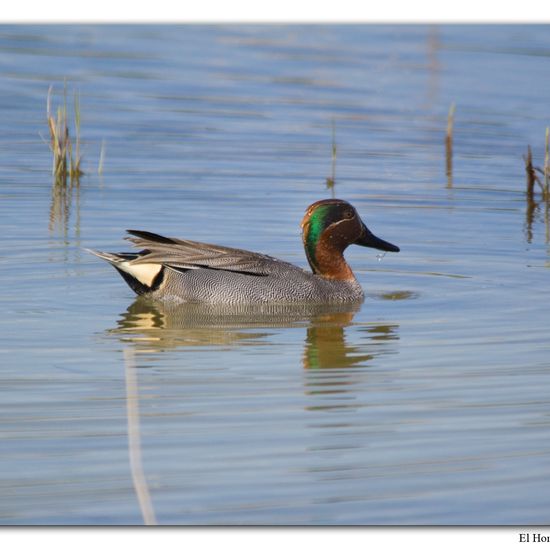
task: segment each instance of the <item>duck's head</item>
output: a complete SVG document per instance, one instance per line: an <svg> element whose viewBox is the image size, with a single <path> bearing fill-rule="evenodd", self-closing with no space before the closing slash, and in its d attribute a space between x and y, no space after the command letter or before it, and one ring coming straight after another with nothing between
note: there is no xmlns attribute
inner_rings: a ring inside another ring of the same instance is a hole
<svg viewBox="0 0 550 550"><path fill-rule="evenodd" d="M343 256L343 252L351 243L384 251L399 252L398 247L375 236L366 226L353 206L344 200L336 199L327 199L318 201L309 206L301 223L303 243L310 266L314 273L328 279L339 280L353 280L354 276Z"/></svg>

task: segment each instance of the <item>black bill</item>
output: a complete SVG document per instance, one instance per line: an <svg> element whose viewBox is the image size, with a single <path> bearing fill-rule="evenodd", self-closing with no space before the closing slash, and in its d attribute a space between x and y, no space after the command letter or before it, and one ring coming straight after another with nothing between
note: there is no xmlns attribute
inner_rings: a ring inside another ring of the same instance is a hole
<svg viewBox="0 0 550 550"><path fill-rule="evenodd" d="M394 252L398 252L400 251L399 247L381 239L377 237L363 224L363 231L362 235L354 244L362 246L374 248L380 250Z"/></svg>

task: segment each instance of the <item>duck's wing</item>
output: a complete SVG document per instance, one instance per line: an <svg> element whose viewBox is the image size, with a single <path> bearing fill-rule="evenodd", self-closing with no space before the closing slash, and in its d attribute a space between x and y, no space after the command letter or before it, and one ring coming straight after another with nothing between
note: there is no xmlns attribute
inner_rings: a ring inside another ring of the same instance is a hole
<svg viewBox="0 0 550 550"><path fill-rule="evenodd" d="M126 239L144 250L134 259L129 262L133 265L144 264L160 264L166 267L179 270L198 269L202 268L235 272L260 276L268 276L277 267L283 267L299 269L292 265L267 255L243 250L193 241L166 237L145 231L130 230L126 231L132 236Z"/></svg>

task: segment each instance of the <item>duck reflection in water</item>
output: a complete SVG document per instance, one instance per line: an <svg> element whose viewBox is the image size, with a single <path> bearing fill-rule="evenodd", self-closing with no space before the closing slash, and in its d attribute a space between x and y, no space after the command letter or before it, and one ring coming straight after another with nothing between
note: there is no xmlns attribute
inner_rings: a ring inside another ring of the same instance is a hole
<svg viewBox="0 0 550 550"><path fill-rule="evenodd" d="M306 333L302 365L307 369L344 368L365 366L373 357L392 350L387 346L397 338L396 325L358 324L352 322L361 304L255 304L235 306L192 304L181 305L153 301L140 296L121 317L116 328L110 331L124 341L131 344L138 353L152 353L187 347L222 346L246 346L264 344L272 333L269 329L286 328L306 328ZM346 328L357 325L359 331L366 331L369 339L360 338L359 342L351 345L346 342Z"/></svg>
<svg viewBox="0 0 550 550"><path fill-rule="evenodd" d="M388 353L392 350L387 346L391 341L399 339L396 330L398 325L369 325L361 328L370 334L368 344L362 342L358 345L351 345L346 342L345 333L345 327L352 325L353 314L345 313L324 315L313 321L307 331L304 354L304 368L309 369L349 368L364 366L375 357L383 353ZM367 345L369 353L365 353ZM379 344L387 344L383 347Z"/></svg>

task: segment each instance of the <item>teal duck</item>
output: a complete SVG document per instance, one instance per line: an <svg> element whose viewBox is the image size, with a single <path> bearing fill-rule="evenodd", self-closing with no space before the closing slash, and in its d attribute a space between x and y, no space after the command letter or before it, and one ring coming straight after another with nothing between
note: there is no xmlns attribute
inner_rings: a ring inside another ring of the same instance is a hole
<svg viewBox="0 0 550 550"><path fill-rule="evenodd" d="M89 251L110 263L138 295L147 295L154 299L185 302L216 304L277 303L336 303L361 301L364 297L363 290L343 256L344 251L351 243L384 251L399 252L398 247L375 236L366 226L353 206L344 200L327 199L318 201L308 207L301 224L303 243L311 272L289 263L264 254L187 240L166 237L145 231L129 230L127 239L142 250L131 253L110 253L91 250Z"/></svg>

